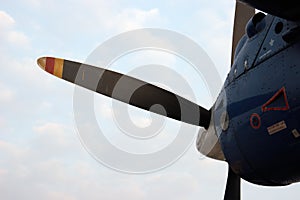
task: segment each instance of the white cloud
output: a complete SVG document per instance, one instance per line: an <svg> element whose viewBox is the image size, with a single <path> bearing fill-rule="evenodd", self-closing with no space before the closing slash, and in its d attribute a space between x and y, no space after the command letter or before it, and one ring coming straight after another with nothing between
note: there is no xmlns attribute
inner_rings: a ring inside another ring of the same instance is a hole
<svg viewBox="0 0 300 200"><path fill-rule="evenodd" d="M54 156L55 154L65 156L72 154L72 151L76 151L73 149L77 149L81 147L81 145L73 129L71 129L64 125L60 123L51 122L47 122L42 124L34 126L33 130L36 135L33 141L32 142L33 147L41 150L40 151L39 153L41 156L46 155Z"/></svg>
<svg viewBox="0 0 300 200"><path fill-rule="evenodd" d="M40 7L43 2L40 0L27 0L25 1L24 1L29 7L38 8Z"/></svg>
<svg viewBox="0 0 300 200"><path fill-rule="evenodd" d="M2 49L5 45L5 44L14 46L23 47L28 47L29 43L29 38L23 33L19 31L15 30L15 20L10 15L5 12L0 10L0 42L2 43L1 47Z"/></svg>
<svg viewBox="0 0 300 200"><path fill-rule="evenodd" d="M8 32L7 36L6 36L9 43L22 46L27 46L29 44L29 40L27 36L24 33L15 31L12 31Z"/></svg>
<svg viewBox="0 0 300 200"><path fill-rule="evenodd" d="M0 117L0 128L2 128L6 125L6 121L1 115Z"/></svg>
<svg viewBox="0 0 300 200"><path fill-rule="evenodd" d="M148 23L154 22L158 22L161 18L158 8L155 9L146 10L134 9L127 9L123 10L111 20L107 21L111 23L108 24L108 26L117 28L117 30L122 31L130 30L133 29L140 28Z"/></svg>
<svg viewBox="0 0 300 200"><path fill-rule="evenodd" d="M202 41L209 41L203 44L203 46L216 65L221 75L223 79L228 71L230 67L231 45L231 39L233 27L233 19L234 9L232 9L232 12L226 12L218 10L219 12L214 11L209 9L207 10L199 10L195 17L199 19L207 19L202 21L198 31L200 35ZM201 30L205 27L205 31Z"/></svg>
<svg viewBox="0 0 300 200"><path fill-rule="evenodd" d="M96 17L89 17L88 23L97 24L97 27L101 27L102 30L106 30L109 29L115 31L124 31L132 29L139 28L143 26L147 26L147 24L156 23L160 23L164 21L161 16L158 8L143 9L137 8L133 6L130 7L126 6L122 7L122 3L118 1L98 1L90 0L86 3L85 1L83 6L85 9L90 11L90 15ZM73 6L78 6L77 4Z"/></svg>
<svg viewBox="0 0 300 200"><path fill-rule="evenodd" d="M46 123L39 125L37 125L33 127L33 131L37 134L38 142L40 142L45 143L42 145L49 143L50 142L52 145L55 144L55 146L63 146L67 145L68 142L67 137L68 139L67 134L66 127L63 125L58 123L50 122L46 122ZM49 141L54 141L52 142Z"/></svg>
<svg viewBox="0 0 300 200"><path fill-rule="evenodd" d="M1 82L0 83L0 103L6 103L12 100L13 100L14 96L15 96L15 92L7 86Z"/></svg>
<svg viewBox="0 0 300 200"><path fill-rule="evenodd" d="M147 199L172 199L176 200L187 199L192 199L194 195L195 192L201 187L199 183L191 174L183 172L183 173L170 172L166 172L166 173L151 177L148 183L151 187L147 187L147 195L148 193ZM161 184L156 184L156 183L160 183ZM172 188L172 190L169 189Z"/></svg>
<svg viewBox="0 0 300 200"><path fill-rule="evenodd" d="M3 31L4 29L11 28L11 26L13 26L15 22L15 20L5 12L4 11L0 11L0 30Z"/></svg>
<svg viewBox="0 0 300 200"><path fill-rule="evenodd" d="M98 95L94 95L94 107L96 116L100 115L102 117L100 118L111 119L113 117L114 113L114 111L111 104L111 101L106 98L101 97L103 96Z"/></svg>
<svg viewBox="0 0 300 200"><path fill-rule="evenodd" d="M113 200L118 199L122 196L135 200L144 199L144 192L138 183L133 180L128 176L122 178L123 175L117 174L112 171L103 170L96 162L90 162L89 155L82 157L79 153L73 158L61 156L62 152L55 157L49 157L49 154L46 154L42 157L37 157L33 155L44 153L43 148L50 148L41 146L39 149L31 145L25 150L22 146L3 141L0 141L0 186L1 198L6 199L43 199L47 200L53 199L93 199L104 199ZM58 125L48 124L37 128L37 131L43 134L49 130L53 130L61 129ZM71 147L73 154L78 152ZM56 145L51 148L56 148Z"/></svg>
<svg viewBox="0 0 300 200"><path fill-rule="evenodd" d="M1 140L0 141L0 146L1 154L5 153L7 156L8 157L15 159L14 158L20 159L18 158L20 158L26 154L26 151L25 150L20 148L15 144Z"/></svg>

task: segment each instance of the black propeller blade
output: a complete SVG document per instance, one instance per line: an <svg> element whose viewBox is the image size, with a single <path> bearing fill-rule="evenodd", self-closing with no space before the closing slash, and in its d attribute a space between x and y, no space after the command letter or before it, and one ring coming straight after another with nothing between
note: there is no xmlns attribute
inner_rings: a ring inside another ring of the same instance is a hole
<svg viewBox="0 0 300 200"><path fill-rule="evenodd" d="M156 86L129 76L101 68L85 64L57 58L47 57L38 58L38 65L44 70L60 78L75 84L109 97L137 107L146 110L177 120L190 124L207 128L209 127L211 119L211 111L207 110L188 100L180 96ZM235 13L233 37L232 42L232 56L231 61L233 62L234 51L239 40L245 32L245 27L250 18L254 15L255 9L247 6L237 1ZM229 166L226 189L224 197L224 200L239 200L241 195L240 192L240 184L241 180L239 176L234 173ZM162 106L163 108L156 106L157 104Z"/></svg>
<svg viewBox="0 0 300 200"><path fill-rule="evenodd" d="M163 89L151 84L126 75L101 68L81 63L50 57L42 57L37 60L39 66L46 71L60 78L98 93L137 107L146 110L177 120L190 124L207 128L210 122L210 111L209 111L186 99L169 91ZM161 105L164 109L158 106L153 105Z"/></svg>
<svg viewBox="0 0 300 200"><path fill-rule="evenodd" d="M233 172L230 166L228 166L228 174L226 188L224 198L224 200L240 200L241 196L240 182L241 182L240 177Z"/></svg>

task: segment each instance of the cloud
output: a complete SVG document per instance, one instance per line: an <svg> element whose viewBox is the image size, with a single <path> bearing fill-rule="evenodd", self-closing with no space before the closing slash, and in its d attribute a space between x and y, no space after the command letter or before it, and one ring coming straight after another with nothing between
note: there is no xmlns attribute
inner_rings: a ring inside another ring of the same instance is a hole
<svg viewBox="0 0 300 200"><path fill-rule="evenodd" d="M0 127L1 129L4 128L7 122L6 121L1 115L0 118Z"/></svg>
<svg viewBox="0 0 300 200"><path fill-rule="evenodd" d="M82 5L85 10L89 10L90 12L89 20L87 20L88 24L92 22L102 29L106 30L120 31L124 31L132 29L139 28L147 24L156 23L161 23L163 20L161 16L158 8L154 8L146 9L137 8L133 5L129 7L128 6L124 6L118 1L98 1L91 0L86 3L86 2ZM73 6L78 6L77 4Z"/></svg>
<svg viewBox="0 0 300 200"><path fill-rule="evenodd" d="M153 24L163 23L163 20L160 14L159 9L155 8L143 9L132 6L125 5L121 2L113 0L114 1L108 1L100 0L102 1L87 0L89 1L62 2L56 3L52 1L45 1L39 9L44 11L41 13L37 13L41 16L35 20L40 26L40 33L45 38L51 39L56 38L55 43L58 45L66 44L66 42L72 42L76 41L80 44L85 45L84 40L86 43L91 36L97 42L104 36L118 33L121 31L125 31ZM87 39L81 38L83 37L78 38L79 34L84 35ZM51 16L51 21L47 16ZM51 28L51 32L47 31ZM61 6L57 6L58 3ZM70 13L72 14L65 14Z"/></svg>
<svg viewBox="0 0 300 200"><path fill-rule="evenodd" d="M44 123L38 124L33 127L33 132L35 133L35 137L32 141L32 148L36 149L40 149L39 153L35 153L37 158L45 156L51 157L54 156L62 157L66 156L66 157L70 156L74 157L75 149L82 148L79 140L74 132L74 130L67 126L63 124L54 122L46 122Z"/></svg>
<svg viewBox="0 0 300 200"><path fill-rule="evenodd" d="M108 119L112 119L113 116L115 111L113 109L111 104L111 100L106 98L103 98L103 96L96 94L94 96L94 108L96 116L100 115L103 120L103 118Z"/></svg>
<svg viewBox="0 0 300 200"><path fill-rule="evenodd" d="M62 136L64 136L65 132L64 128L65 129L64 125L56 123L51 122L47 122L47 123L33 127L33 131L39 135L39 136L43 136L50 137L48 136L52 135L52 137L56 138L58 143L61 144L65 144L65 141L64 141Z"/></svg>
<svg viewBox="0 0 300 200"><path fill-rule="evenodd" d="M0 30L3 30L11 27L15 22L15 20L5 12L4 11L0 11Z"/></svg>
<svg viewBox="0 0 300 200"><path fill-rule="evenodd" d="M166 173L151 177L150 180L147 181L150 186L148 186L146 190L148 195L146 199L171 199L176 200L187 199L191 199L194 197L194 193L200 188L200 184L198 182L191 174L187 173L180 173L173 172L169 173ZM169 189L172 188L172 190ZM159 183L161 184L156 184Z"/></svg>
<svg viewBox="0 0 300 200"><path fill-rule="evenodd" d="M15 94L15 92L10 88L4 84L5 83L0 82L0 103L6 103L10 101L14 98Z"/></svg>
<svg viewBox="0 0 300 200"><path fill-rule="evenodd" d="M147 24L155 22L158 23L161 18L159 11L157 8L148 10L143 10L131 8L132 9L124 9L111 20L109 22L108 27L113 28L114 26L117 30L122 31L124 31L139 28Z"/></svg>
<svg viewBox="0 0 300 200"><path fill-rule="evenodd" d="M15 21L10 15L3 11L0 11L0 41L2 44L2 49L5 44L13 46L24 47L28 47L29 43L29 38L23 33L19 31L15 30Z"/></svg>
<svg viewBox="0 0 300 200"><path fill-rule="evenodd" d="M233 22L234 8L231 12L227 12L231 9L227 3L223 6L228 8L227 9L219 10L221 8L217 8L217 10L212 10L208 9L200 10L198 11L195 17L199 19L207 19L202 21L201 26L203 30L203 28L207 31L202 31L200 28L198 31L202 40L210 41L202 44L204 48L208 54L213 60L219 70L221 75L224 74L226 75L229 68L230 68L231 44L231 39L233 27Z"/></svg>
<svg viewBox="0 0 300 200"><path fill-rule="evenodd" d="M141 199L145 199L144 192L137 181L127 179L131 177L121 175L109 170L104 170L86 154L79 154L75 146L69 146L70 149L76 156L72 158L66 156L65 152L56 153L56 156L45 153L44 149L50 147L44 146L37 148L31 144L26 148L22 145L16 145L6 141L0 140L0 186L1 198L6 199L43 199L47 200L53 199L92 199L104 199L113 200L118 199L122 196L136 200ZM51 123L52 124L45 124L36 128L37 134L45 134L50 130L60 132L63 128L59 125ZM45 154L40 157L34 156L37 154ZM57 148L57 145L52 147L53 149Z"/></svg>
<svg viewBox="0 0 300 200"><path fill-rule="evenodd" d="M24 149L19 148L17 145L12 143L1 140L0 141L0 146L1 154L6 155L8 156L6 157L15 158L20 158L26 154L26 150L25 152ZM4 153L6 154L3 154Z"/></svg>

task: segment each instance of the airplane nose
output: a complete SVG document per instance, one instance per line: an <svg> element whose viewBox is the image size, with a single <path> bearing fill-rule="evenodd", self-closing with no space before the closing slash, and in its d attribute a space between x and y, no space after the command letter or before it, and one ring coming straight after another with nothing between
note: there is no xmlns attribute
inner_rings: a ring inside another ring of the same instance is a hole
<svg viewBox="0 0 300 200"><path fill-rule="evenodd" d="M56 76L60 78L62 78L63 70L64 60L62 59L50 57L40 57L42 58L38 58L37 63L41 68L51 74Z"/></svg>

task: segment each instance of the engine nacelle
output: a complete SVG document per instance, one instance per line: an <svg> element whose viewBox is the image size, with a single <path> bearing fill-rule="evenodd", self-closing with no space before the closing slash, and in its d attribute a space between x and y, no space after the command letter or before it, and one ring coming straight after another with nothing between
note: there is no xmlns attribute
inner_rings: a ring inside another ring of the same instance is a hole
<svg viewBox="0 0 300 200"><path fill-rule="evenodd" d="M256 184L272 186L286 185L300 181L300 62L299 58L300 48L299 23L291 21L269 15L263 18L258 18L264 20L263 28L250 37L245 36L236 54L235 60L226 80L221 94L218 98L215 105L213 115L216 133L219 137L220 144L225 157L234 172L246 180ZM249 22L251 30L257 30L253 19Z"/></svg>

